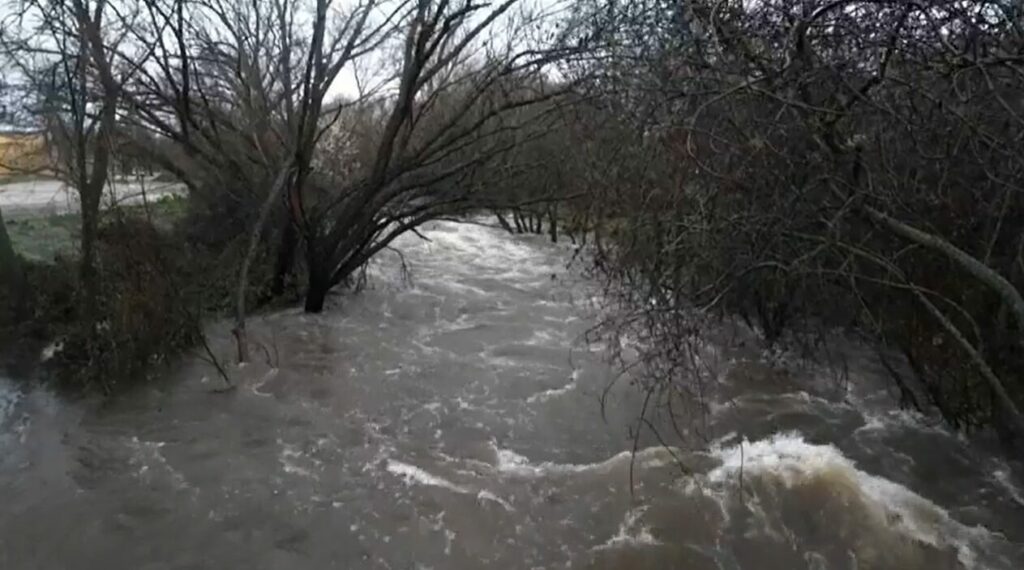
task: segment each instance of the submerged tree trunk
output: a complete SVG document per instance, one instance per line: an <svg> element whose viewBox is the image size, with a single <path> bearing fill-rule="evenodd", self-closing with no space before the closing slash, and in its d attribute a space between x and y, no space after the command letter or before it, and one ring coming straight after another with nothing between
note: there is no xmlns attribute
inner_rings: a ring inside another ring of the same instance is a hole
<svg viewBox="0 0 1024 570"><path fill-rule="evenodd" d="M105 180L104 176L100 184L87 184L80 190L81 212L81 258L79 264L79 272L81 283L81 303L82 315L88 320L92 320L96 313L96 307L99 290L99 274L97 266L96 246L98 237L99 215L99 205Z"/></svg>
<svg viewBox="0 0 1024 570"><path fill-rule="evenodd" d="M13 248L1 211L0 212L0 291L7 291L9 306L5 307L0 306L0 310L5 309L10 310L15 322L22 322L27 316L28 302L28 292L21 263Z"/></svg>
<svg viewBox="0 0 1024 570"><path fill-rule="evenodd" d="M507 220L499 210L495 210L494 213L500 226L508 232L511 233L515 233L512 227Z"/></svg>
<svg viewBox="0 0 1024 570"><path fill-rule="evenodd" d="M310 271L309 276L309 281L306 294L304 308L305 312L310 313L321 313L324 307L327 294L330 288L329 279L319 271Z"/></svg>
<svg viewBox="0 0 1024 570"><path fill-rule="evenodd" d="M557 243L558 239L557 209L557 203L552 203L548 210L549 218L549 232L552 243Z"/></svg>
<svg viewBox="0 0 1024 570"><path fill-rule="evenodd" d="M257 221L250 233L247 251L240 270L237 284L235 324L233 331L237 346L237 357L239 362L246 362L249 358L248 342L246 327L246 298L250 269L259 248L260 237L275 203L278 197L286 187L292 168L288 165L282 169L273 183L264 200Z"/></svg>
<svg viewBox="0 0 1024 570"><path fill-rule="evenodd" d="M288 276L292 273L296 251L298 244L298 233L294 225L291 220L286 219L283 228L274 271L273 280L271 286L271 294L276 297L283 294Z"/></svg>

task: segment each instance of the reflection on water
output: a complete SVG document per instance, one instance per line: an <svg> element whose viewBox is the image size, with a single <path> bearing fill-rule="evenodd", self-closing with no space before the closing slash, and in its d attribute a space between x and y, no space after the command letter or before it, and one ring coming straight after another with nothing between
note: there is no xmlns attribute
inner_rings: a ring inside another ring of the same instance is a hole
<svg viewBox="0 0 1024 570"><path fill-rule="evenodd" d="M0 387L0 568L503 568L869 569L1018 568L1024 566L1024 508L1016 467L908 414L893 412L883 384L866 370L855 395L796 379L772 378L755 354L715 352L724 367L722 399L710 403L707 432L716 442L699 452L658 446L648 435L635 442L629 432L642 399L625 382L615 387L602 417L599 397L614 376L598 350L578 341L591 322L584 302L594 293L565 272L566 251L534 238L515 239L481 226L435 223L399 244L414 268L412 285L401 282L394 259L375 266L369 291L340 299L322 316L286 311L253 321L253 335L266 346L268 359L232 370L240 389L218 395L216 375L199 360L185 360L162 382L101 404L59 402L41 390L21 393L8 383ZM213 325L211 335L225 355L231 353L226 325Z"/></svg>

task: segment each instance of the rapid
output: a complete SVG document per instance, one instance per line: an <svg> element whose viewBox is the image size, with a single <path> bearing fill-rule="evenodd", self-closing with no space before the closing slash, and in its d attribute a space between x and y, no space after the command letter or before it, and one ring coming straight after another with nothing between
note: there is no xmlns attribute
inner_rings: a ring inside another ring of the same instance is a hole
<svg viewBox="0 0 1024 570"><path fill-rule="evenodd" d="M648 434L633 438L643 395L608 364L602 346L583 341L595 321L595 287L566 267L571 251L533 237L517 238L478 224L434 222L402 240L372 268L365 291L337 298L321 316L289 310L251 319L257 361L227 369L238 388L224 393L214 368L198 357L186 357L143 387L105 401L67 401L42 388L0 376L0 569L172 569L199 568L304 569L663 569L709 570L1024 569L1024 495L1020 469L987 446L950 431L934 420L896 409L882 373L865 361L852 367L849 382L839 383L814 366L790 375L775 374L755 349L710 347L723 388L707 406L699 441L664 447ZM208 332L217 353L231 354L229 325L214 323Z"/></svg>

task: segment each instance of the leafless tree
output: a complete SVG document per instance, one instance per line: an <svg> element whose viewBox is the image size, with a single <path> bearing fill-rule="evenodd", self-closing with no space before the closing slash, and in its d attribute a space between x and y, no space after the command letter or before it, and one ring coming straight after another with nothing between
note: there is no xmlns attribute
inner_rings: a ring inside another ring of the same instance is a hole
<svg viewBox="0 0 1024 570"><path fill-rule="evenodd" d="M1020 101L1012 94L1020 88L1021 13L1000 3L823 1L713 2L672 6L654 0L634 3L581 2L579 12L593 18L591 58L573 63L578 70L603 70L590 86L596 112L616 115L610 127L627 134L605 152L620 152L638 159L604 170L615 185L628 180L629 193L607 191L592 206L603 209L603 227L620 233L615 246L601 258L607 274L620 282L659 339L685 334L686 325L664 326L695 308L745 316L771 340L811 323L854 327L907 356L926 395L953 424L965 427L992 423L1020 445L1024 425L1020 353L1024 339L1022 238L1013 228L1021 220Z"/></svg>
<svg viewBox="0 0 1024 570"><path fill-rule="evenodd" d="M371 154L356 177L329 191L313 206L301 199L292 211L305 243L308 276L307 311L320 312L327 292L345 280L401 234L434 217L455 213L473 206L472 198L478 189L477 168L510 148L509 139L501 135L531 127L543 121L543 116L523 114L517 111L557 97L561 90L551 88L541 79L545 65L561 55L529 42L529 32L544 24L544 14L512 10L522 3L509 0L490 6L470 2L420 1L403 14L395 88L385 103L385 119Z"/></svg>
<svg viewBox="0 0 1024 570"><path fill-rule="evenodd" d="M145 0L123 46L115 52L125 62L146 58L122 92L123 120L155 132L151 158L186 182L196 203L203 204L229 235L246 234L236 296L236 328L240 359L246 359L245 310L251 265L272 233L279 239L273 292L279 293L299 243L303 246L307 276L306 310L321 311L327 291L343 282L400 234L431 218L469 208L474 168L506 149L495 135L536 123L537 116L515 124L516 110L555 96L536 79L559 54L540 48L535 36L544 31L545 13L527 10L516 0L489 6L461 0L363 1L346 5L324 0L304 2L261 1L248 3ZM360 163L354 168L349 155L327 157L318 149L336 133L340 119L362 113L377 114L380 125L362 130ZM359 92L328 106L329 94L344 72L354 79ZM271 219L281 223L278 232L268 232ZM367 77L366 70L375 66L380 71Z"/></svg>
<svg viewBox="0 0 1024 570"><path fill-rule="evenodd" d="M329 1L297 2L266 0L242 4L231 2L190 2L186 0L146 0L140 3L143 22L131 28L131 47L119 53L127 61L146 51L152 64L143 67L125 89L124 120L154 132L149 158L187 183L193 200L225 229L228 236L248 235L240 255L235 316L240 361L248 358L245 324L247 289L250 271L271 219L287 219L273 214L284 209L284 196L297 196L308 182L314 151L325 131L324 100L341 72L377 48L390 35L402 6L371 0L341 6ZM281 256L288 258L296 245L292 225L285 223ZM280 262L282 273L291 263Z"/></svg>
<svg viewBox="0 0 1024 570"><path fill-rule="evenodd" d="M115 23L109 17L109 5L106 1L67 0L54 2L31 1L6 3L7 14L0 25L0 50L27 88L27 95L37 100L36 115L44 124L57 158L56 171L64 181L78 192L81 208L81 257L80 262L81 296L83 315L89 316L95 306L99 278L96 265L96 248L100 201L106 187L111 157L111 138L114 133L124 82L143 62L119 62L116 57L117 46L122 42L133 19L132 12L123 12Z"/></svg>

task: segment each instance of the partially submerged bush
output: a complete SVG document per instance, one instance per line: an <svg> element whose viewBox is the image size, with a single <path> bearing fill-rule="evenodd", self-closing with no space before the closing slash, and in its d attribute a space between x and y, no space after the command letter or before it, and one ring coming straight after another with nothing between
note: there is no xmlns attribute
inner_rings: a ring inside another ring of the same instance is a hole
<svg viewBox="0 0 1024 570"><path fill-rule="evenodd" d="M202 333L194 280L190 279L188 250L143 219L119 218L100 229L99 254L102 286L91 315L84 315L65 304L74 300L62 296L66 291L56 292L48 301L49 308L73 312L75 318L63 322L57 329L60 333L62 348L55 359L60 368L58 375L65 384L83 388L96 387L108 393L119 384L143 379L151 366L196 343Z"/></svg>

